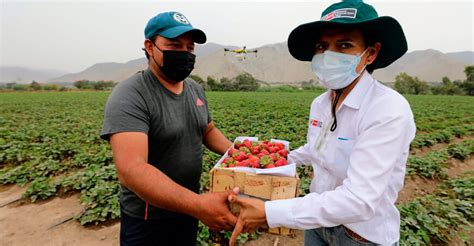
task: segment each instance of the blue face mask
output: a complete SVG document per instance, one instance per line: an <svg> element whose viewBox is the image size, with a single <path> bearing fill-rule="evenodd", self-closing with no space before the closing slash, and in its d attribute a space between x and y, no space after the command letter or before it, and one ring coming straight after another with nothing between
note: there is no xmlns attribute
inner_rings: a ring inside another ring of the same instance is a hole
<svg viewBox="0 0 474 246"><path fill-rule="evenodd" d="M368 49L368 47L362 54L358 55L353 55L335 52L327 50L323 53L314 55L312 61L312 69L316 76L317 81L323 86L329 89L335 90L342 89L346 87L352 83L355 79L359 77L362 72L365 68L365 65L362 69L360 73L356 73L356 68L360 62L361 57L363 56Z"/></svg>

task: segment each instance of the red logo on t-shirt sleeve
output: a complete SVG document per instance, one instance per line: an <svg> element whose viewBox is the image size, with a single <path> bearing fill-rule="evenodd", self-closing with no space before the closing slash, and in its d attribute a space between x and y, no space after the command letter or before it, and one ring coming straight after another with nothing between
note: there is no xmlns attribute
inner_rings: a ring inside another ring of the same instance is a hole
<svg viewBox="0 0 474 246"><path fill-rule="evenodd" d="M200 99L198 98L196 101L196 106L203 106L204 104L204 102Z"/></svg>

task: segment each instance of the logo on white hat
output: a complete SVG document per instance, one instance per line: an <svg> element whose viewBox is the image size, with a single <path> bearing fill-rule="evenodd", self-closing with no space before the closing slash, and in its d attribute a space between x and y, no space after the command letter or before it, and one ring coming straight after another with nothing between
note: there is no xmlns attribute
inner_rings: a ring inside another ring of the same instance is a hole
<svg viewBox="0 0 474 246"><path fill-rule="evenodd" d="M178 22L183 24L187 24L185 25L189 24L189 22L185 16L183 14L179 13L174 13L173 18Z"/></svg>

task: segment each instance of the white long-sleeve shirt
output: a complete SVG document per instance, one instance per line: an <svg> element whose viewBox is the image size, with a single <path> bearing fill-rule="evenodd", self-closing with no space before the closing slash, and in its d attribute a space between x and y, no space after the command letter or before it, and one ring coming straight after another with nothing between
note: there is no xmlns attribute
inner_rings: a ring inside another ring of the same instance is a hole
<svg viewBox="0 0 474 246"><path fill-rule="evenodd" d="M308 229L337 226L342 224L366 239L378 244L387 245L397 242L399 238L400 216L395 204L399 192L403 186L406 163L409 152L409 146L415 135L416 129L411 108L403 96L378 82L365 71L360 80L344 100L337 112L337 127L334 132L328 131L319 148L315 146L320 133L330 126L332 118L330 92L323 93L312 102L306 144L291 152L289 156L290 163L313 165L314 175L310 188L311 193L300 198L264 202L269 227L283 226L298 229Z"/></svg>

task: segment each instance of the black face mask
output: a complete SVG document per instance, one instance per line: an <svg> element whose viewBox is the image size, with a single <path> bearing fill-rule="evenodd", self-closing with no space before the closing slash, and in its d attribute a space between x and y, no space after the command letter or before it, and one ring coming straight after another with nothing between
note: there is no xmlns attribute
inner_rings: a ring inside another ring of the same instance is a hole
<svg viewBox="0 0 474 246"><path fill-rule="evenodd" d="M160 49L154 44L156 48L162 52L163 56L163 66L158 65L158 64L153 56L154 61L160 70L167 78L176 83L180 82L190 75L191 71L194 69L195 59L196 56L192 53L187 51L163 50Z"/></svg>

